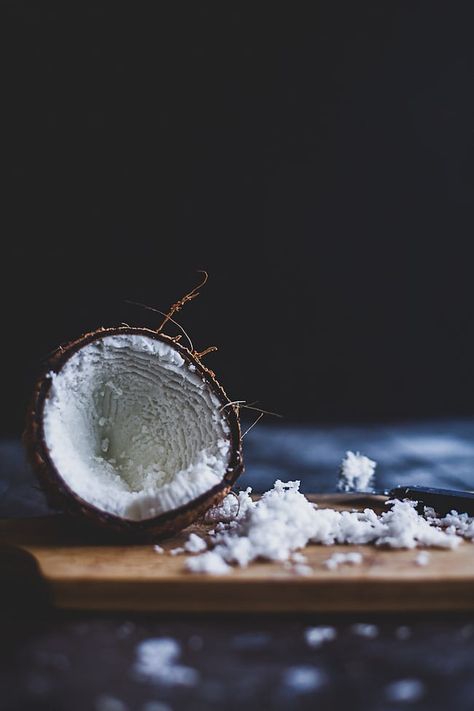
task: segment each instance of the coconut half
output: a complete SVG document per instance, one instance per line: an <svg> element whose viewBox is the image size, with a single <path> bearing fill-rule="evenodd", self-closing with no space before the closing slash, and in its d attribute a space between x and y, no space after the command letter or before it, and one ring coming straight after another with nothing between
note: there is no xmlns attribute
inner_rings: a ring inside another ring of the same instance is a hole
<svg viewBox="0 0 474 711"><path fill-rule="evenodd" d="M238 415L212 374L195 355L168 336L147 329L121 327L94 331L60 349L55 353L37 384L27 422L26 440L30 456L50 501L56 506L78 513L120 532L153 537L170 534L188 525L225 496L242 470L241 439Z"/></svg>

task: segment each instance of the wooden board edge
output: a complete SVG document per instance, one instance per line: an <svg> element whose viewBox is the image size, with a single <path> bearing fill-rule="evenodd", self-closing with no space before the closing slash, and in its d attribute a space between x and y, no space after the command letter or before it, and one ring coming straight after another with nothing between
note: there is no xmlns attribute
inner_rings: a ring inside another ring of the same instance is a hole
<svg viewBox="0 0 474 711"><path fill-rule="evenodd" d="M332 581L318 581L317 585L299 584L294 581L251 581L242 590L229 588L225 583L212 579L208 584L202 583L197 597L196 590L190 589L178 582L143 583L125 582L120 584L89 581L82 584L81 590L60 582L50 583L53 605L61 609L206 613L215 612L266 612L271 613L290 612L294 613L313 612L377 612L466 611L474 609L474 591L472 583L441 580L431 584L429 590L415 581L396 583L383 581L367 582L360 591L354 585L354 595L348 604L347 593Z"/></svg>

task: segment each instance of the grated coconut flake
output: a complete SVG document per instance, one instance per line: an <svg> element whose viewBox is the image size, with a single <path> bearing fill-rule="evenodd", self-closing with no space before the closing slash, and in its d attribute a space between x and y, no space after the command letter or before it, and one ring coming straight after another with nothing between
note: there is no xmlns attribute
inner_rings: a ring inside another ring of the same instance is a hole
<svg viewBox="0 0 474 711"><path fill-rule="evenodd" d="M318 508L299 491L300 481L283 482L277 479L273 488L263 494L259 500L252 501L250 488L236 495L228 495L222 503L206 512L205 521L212 524L215 531L209 549L187 559L185 566L188 571L193 573L222 575L231 572L231 566L247 567L254 560L266 560L284 563L296 574L309 575L312 571L299 551L311 542L325 545L344 544L361 545L370 544L392 548L414 549L418 547L432 547L452 549L460 544L464 535L471 537L473 522L463 515L451 514L441 520L433 515L425 518L416 511L417 502L396 500L387 502L390 507L380 515L368 507L363 511L340 511ZM361 553L335 553L326 563L331 570L341 564L358 564L362 561ZM193 537L191 547L207 545L204 540L197 544Z"/></svg>
<svg viewBox="0 0 474 711"><path fill-rule="evenodd" d="M358 452L347 451L345 458L342 460L338 483L338 490L347 492L354 491L362 491L360 492L370 491L373 486L373 481L375 472L376 462L362 455Z"/></svg>

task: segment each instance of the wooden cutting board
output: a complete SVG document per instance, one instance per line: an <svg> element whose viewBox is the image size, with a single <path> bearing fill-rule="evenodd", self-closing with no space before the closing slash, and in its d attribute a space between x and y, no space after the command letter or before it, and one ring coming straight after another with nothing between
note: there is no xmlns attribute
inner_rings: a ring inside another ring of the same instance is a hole
<svg viewBox="0 0 474 711"><path fill-rule="evenodd" d="M279 564L258 562L245 569L236 569L226 577L192 575L184 571L185 556L172 556L167 551L182 544L192 530L202 534L207 529L200 525L192 526L180 535L163 543L166 552L160 556L149 543L125 546L98 540L77 523L59 516L33 519L12 519L0 521L0 569L11 587L16 575L18 585L34 590L39 582L45 588L56 607L74 609L204 612L221 612L397 611L474 609L474 543L463 542L456 551L430 550L430 563L423 568L415 564L418 551L385 550L371 546L308 546L304 552L313 571L308 577L299 577ZM384 500L379 497L366 497L357 501L344 495L308 496L320 505L338 508L379 507ZM361 565L340 567L336 570L328 570L323 563L336 551L360 551L365 558ZM22 565L12 564L16 559L24 561Z"/></svg>

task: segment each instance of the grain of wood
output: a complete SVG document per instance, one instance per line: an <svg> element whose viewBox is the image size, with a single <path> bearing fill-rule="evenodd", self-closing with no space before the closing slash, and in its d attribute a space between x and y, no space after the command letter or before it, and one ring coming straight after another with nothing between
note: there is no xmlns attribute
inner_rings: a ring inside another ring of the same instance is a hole
<svg viewBox="0 0 474 711"><path fill-rule="evenodd" d="M453 551L430 549L430 565L419 567L415 562L417 551L387 550L370 546L308 546L304 552L313 573L306 577L299 577L279 564L267 562L255 563L245 569L236 569L227 577L191 575L184 571L185 556L169 556L167 551L183 544L191 531L202 535L207 531L205 526L192 526L179 535L161 543L166 552L159 556L150 544L120 545L97 539L97 535L74 522L60 517L0 521L0 529L3 543L27 552L37 561L38 571L49 587L54 605L60 608L78 609L219 612L401 611L474 609L474 544L466 542ZM359 499L342 494L307 497L321 505L342 509L380 506L384 499L367 496ZM336 550L340 552L359 551L363 556L363 564L330 570L323 564Z"/></svg>

